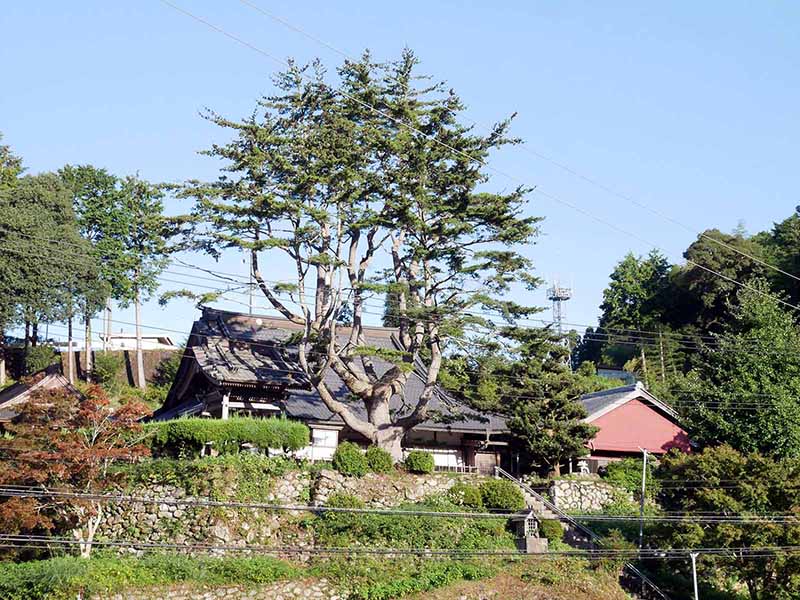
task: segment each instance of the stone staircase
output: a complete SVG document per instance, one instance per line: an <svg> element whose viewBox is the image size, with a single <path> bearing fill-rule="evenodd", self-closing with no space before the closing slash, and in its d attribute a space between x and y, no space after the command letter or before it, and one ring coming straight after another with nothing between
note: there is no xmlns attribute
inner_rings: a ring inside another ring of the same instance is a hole
<svg viewBox="0 0 800 600"><path fill-rule="evenodd" d="M559 520L560 518L557 514L553 512L545 505L541 499L535 497L525 490L522 489L523 494L527 507L533 511L539 519L555 520Z"/></svg>
<svg viewBox="0 0 800 600"><path fill-rule="evenodd" d="M575 520L544 497L540 495L524 483L499 467L495 467L495 477L508 479L516 484L522 492L528 506L540 519L558 519L566 531L565 541L571 546L588 550L603 546L602 538ZM620 578L620 583L626 591L630 593L632 598L644 600L671 600L668 596L661 590L643 573L633 563L626 563Z"/></svg>

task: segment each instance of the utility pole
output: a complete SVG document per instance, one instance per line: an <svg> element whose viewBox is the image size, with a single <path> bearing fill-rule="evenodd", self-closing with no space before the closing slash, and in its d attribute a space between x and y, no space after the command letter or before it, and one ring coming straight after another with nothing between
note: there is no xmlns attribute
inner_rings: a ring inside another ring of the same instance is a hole
<svg viewBox="0 0 800 600"><path fill-rule="evenodd" d="M249 314L252 315L253 313L253 288L254 284L253 279L253 264L252 251L250 255L249 272L248 298Z"/></svg>
<svg viewBox="0 0 800 600"><path fill-rule="evenodd" d="M692 564L693 580L694 596L694 600L699 600L698 584L696 566L696 559L699 553L691 552L690 556Z"/></svg>
<svg viewBox="0 0 800 600"><path fill-rule="evenodd" d="M643 453L643 459L642 482L641 486L640 509L639 546L640 551L643 546L643 531L644 519L645 497L647 470L647 461L648 453L646 449L640 448Z"/></svg>

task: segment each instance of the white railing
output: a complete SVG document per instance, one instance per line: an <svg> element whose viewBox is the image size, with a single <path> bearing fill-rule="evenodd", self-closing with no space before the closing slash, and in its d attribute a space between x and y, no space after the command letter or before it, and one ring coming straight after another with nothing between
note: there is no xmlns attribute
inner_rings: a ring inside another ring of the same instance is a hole
<svg viewBox="0 0 800 600"><path fill-rule="evenodd" d="M479 472L477 466L461 465L434 465L434 472L450 472L454 473L475 474Z"/></svg>

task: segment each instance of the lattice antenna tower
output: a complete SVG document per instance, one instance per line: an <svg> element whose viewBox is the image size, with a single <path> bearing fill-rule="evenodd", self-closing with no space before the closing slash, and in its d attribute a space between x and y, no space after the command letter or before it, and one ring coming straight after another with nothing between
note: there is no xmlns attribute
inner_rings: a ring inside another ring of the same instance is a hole
<svg viewBox="0 0 800 600"><path fill-rule="evenodd" d="M572 288L561 285L558 279L554 279L552 286L547 290L548 298L552 303L553 319L558 335L562 337L564 333L563 324L565 317L564 303L572 298Z"/></svg>

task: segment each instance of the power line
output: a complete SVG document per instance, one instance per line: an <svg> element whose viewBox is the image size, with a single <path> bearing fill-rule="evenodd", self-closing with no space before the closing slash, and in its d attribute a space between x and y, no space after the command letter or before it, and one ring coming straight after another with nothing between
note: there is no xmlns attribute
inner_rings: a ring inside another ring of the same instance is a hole
<svg viewBox="0 0 800 600"><path fill-rule="evenodd" d="M150 542L131 540L93 540L91 546L144 549L161 549L242 552L262 554L339 555L375 555L388 556L411 555L422 557L467 558L487 557L533 559L539 558L572 557L585 559L620 558L665 560L670 559L684 559L692 552L700 552L706 555L735 555L739 558L756 558L800 554L800 546L766 546L758 548L748 547L670 548L614 549L599 549L524 553L519 550L490 550L447 548L374 548L361 546L339 547L270 546L248 543L243 545L227 544ZM26 535L0 534L0 544L32 544L36 547L59 546L73 546L89 543L73 538Z"/></svg>
<svg viewBox="0 0 800 600"><path fill-rule="evenodd" d="M629 345L637 347L649 346L661 350L662 332L632 329L614 328L602 328L622 332L625 339L620 339L619 335L597 331L586 333L584 339L611 343L617 345ZM158 275L157 279L186 286L221 292L223 297L227 294L234 294L242 296L248 296L247 292L236 291L251 284L247 281L234 279L242 275L225 273L204 268L179 260L179 268L196 269L206 273L219 275L214 279L200 277L200 279L218 281L222 275L229 275L224 280L240 284L234 288L228 287L222 288L170 279ZM726 340L725 336L715 335L664 333L662 337L675 336L678 351L696 351L706 348L720 347ZM27 234L17 231L11 232L34 240L51 242L57 245L79 245ZM272 293L280 299L296 302L294 296L314 300L310 294ZM461 313L476 316L502 316L489 311L479 311L475 312L463 311ZM551 321L521 317L514 322L536 322L550 325ZM44 257L32 253L6 247L0 250L18 254ZM364 311L365 314L381 316L392 313ZM414 318L415 321L427 323L436 321L434 319ZM183 277L189 277L184 273L167 270L163 271ZM567 323L565 324L580 327L594 327L594 325ZM484 334L483 330L466 327L467 331ZM229 302L246 306L245 303L228 298ZM763 346L763 342L752 340L753 346ZM280 280L264 280L273 283L287 283ZM96 258L89 254L81 254L88 259ZM275 307L267 306L266 310L275 311ZM375 306L365 300L364 305ZM495 325L506 325L490 321ZM68 257L75 258L71 252ZM774 350L773 345L767 349ZM191 275L195 280L199 277Z"/></svg>
<svg viewBox="0 0 800 600"><path fill-rule="evenodd" d="M653 338L630 335L626 335L623 340L614 334L593 332L585 335L585 339L592 341L603 341L617 345L629 345L637 347L649 347L661 350L661 344L658 338ZM196 288L219 292L223 298L226 294L233 294L241 296L248 296L247 292L236 291L247 285L244 281L240 286L234 288L228 287L223 288L166 278L162 276L156 276L157 280L175 283L190 288ZM721 336L716 342L688 341L676 341L678 351L698 351L704 349L720 348L725 341ZM0 248L0 252L9 252L21 255L40 256L5 246ZM186 332L155 326L139 325L146 328L179 333ZM282 294L274 292L275 296L283 300L295 301L291 293ZM485 335L486 331L472 327L464 326L465 330L481 335ZM414 318L414 322L437 322L433 319ZM773 344L766 348L761 349L775 352L779 351ZM188 274L168 270L164 272L174 273L179 276L188 277ZM753 347L765 345L758 340L752 340ZM227 298L227 301L244 306L243 302ZM385 313L376 313L364 310L365 314L381 316ZM478 340L473 339L468 343L479 346ZM276 311L275 307L267 306L265 310ZM724 348L724 351L739 351L738 349ZM495 325L505 325L501 323L491 322ZM126 323L132 326L136 323Z"/></svg>
<svg viewBox="0 0 800 600"><path fill-rule="evenodd" d="M625 337L650 342L653 346L659 343L659 338L676 339L680 343L689 345L688 349L696 349L699 340L707 340L712 345L718 341L718 336L706 334L683 334L672 332L613 327L607 327L600 324L587 324L564 322L565 325L582 328L598 328L604 331L593 331L585 336L613 338L617 336L608 332L614 331ZM246 295L244 292L236 292L238 288L252 286L251 282L240 274L204 268L179 259L168 261L179 268L198 270L216 276L208 278L192 275L193 279L198 279L218 282L222 280L239 284L235 289L196 285L195 286L217 291L222 291ZM19 231L6 229L7 232L34 240L51 243L60 246L66 245L80 247L78 244L36 236ZM504 317L498 309L485 309L483 310L464 310L461 314L483 317ZM97 257L89 253L73 253L64 254L72 259L79 255L88 259L85 264L96 265ZM552 325L552 320L517 317L513 322L534 323ZM292 296L308 299L314 298L307 292L303 294L297 293L275 294L278 298L293 301ZM4 251L43 258L48 257L4 246ZM376 308L386 308L381 305L370 302L367 297L361 304ZM264 279L265 282L279 284L293 283L292 281ZM366 314L382 316L386 314L397 316L401 313L379 313L364 311ZM165 269L163 272L181 276L189 276L184 273ZM414 318L420 322L434 322L430 319ZM315 290L315 286L307 286L307 290ZM176 283L191 285L178 280ZM343 291L351 291L351 288L344 288ZM276 310L271 305L267 310ZM643 334L637 337L629 334ZM158 279L170 281L159 276Z"/></svg>
<svg viewBox="0 0 800 600"><path fill-rule="evenodd" d="M43 489L38 486L0 486L0 497L21 497L54 499L72 499L99 502L201 507L254 509L281 512L299 512L389 516L476 519L507 519L520 514L509 512L438 511L411 509L353 508L232 501L219 501L185 498L138 496L125 494L102 494L67 491L56 489ZM641 516L637 515L579 514L570 514L569 518L580 521L618 522L637 522L642 521L671 523L748 524L800 524L800 515L792 513L771 513L735 514L686 512L668 513Z"/></svg>
<svg viewBox="0 0 800 600"><path fill-rule="evenodd" d="M395 117L356 97L340 90L331 90L331 92L338 94L377 114L396 123L417 134L422 136L472 162L476 162L483 167L522 185L527 185L524 181L508 173L489 165L485 160L453 147L442 141L432 134L428 134L399 118ZM291 68L291 64L286 61L276 57L268 52L214 24L209 21L174 4L168 0L159 0L164 4L176 11L197 21L236 42L276 62L286 68ZM670 254L648 240L592 213L572 203L534 187L534 192L544 197L571 208L589 218L636 239L665 254ZM685 259L687 263L724 279L742 288L770 298L779 303L800 312L800 307L750 285L739 281L715 270L689 259ZM302 73L297 73L300 79L314 83L309 77Z"/></svg>
<svg viewBox="0 0 800 600"><path fill-rule="evenodd" d="M766 408L783 406L782 404L774 403L735 401L710 401L674 399L665 404L671 408L696 407L713 409L740 410L748 410L756 412ZM503 395L500 399L504 401L523 400L553 400L558 395L540 396L521 394L517 395ZM279 344L241 340L235 342L246 346L284 349L284 345ZM299 369L284 369L270 367L271 372L293 375L292 374L305 376L305 372ZM712 391L670 390L686 394L705 396L712 395ZM746 393L742 391L741 396L774 397L774 394ZM648 403L630 405L634 408L639 409L654 410ZM462 387L478 389L481 384L465 382ZM198 338L214 339L217 337L205 334L191 333ZM144 328L150 328L165 332L178 332L180 331L140 325ZM514 381L521 382L522 378L510 376L496 375ZM49 326L66 331L67 326L53 323ZM133 323L111 319L112 323L133 325ZM73 342L85 342L85 338L73 337ZM570 400L577 400L582 396L573 396ZM631 449L638 450L639 446L631 445ZM317 354L310 351L309 355Z"/></svg>
<svg viewBox="0 0 800 600"><path fill-rule="evenodd" d="M0 487L0 497L69 498L114 503L163 504L173 506L188 506L242 508L287 512L335 513L369 515L402 516L480 519L480 518L499 519L508 519L516 513L502 512L436 511L428 510L363 508L351 508L305 505L287 505L271 503L224 501L180 498L139 496L120 494L97 494L56 490L45 490L36 486L13 486L8 485Z"/></svg>
<svg viewBox="0 0 800 600"><path fill-rule="evenodd" d="M526 141L519 145L520 149L538 158L551 164L573 176L611 195L626 201L692 233L734 252L759 264L796 280L800 281L799 277L737 248L732 245L700 231L630 196L617 191L593 178L581 173L567 165L543 154L530 147ZM313 35L296 25L248 0L238 0L243 4L279 23L285 27L325 47L352 62L357 62L356 58L327 42ZM473 125L480 125L483 129L492 130L489 126L473 121ZM390 75L390 79L398 80Z"/></svg>

